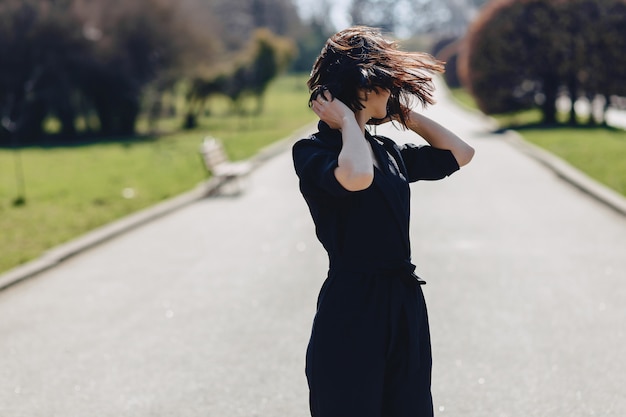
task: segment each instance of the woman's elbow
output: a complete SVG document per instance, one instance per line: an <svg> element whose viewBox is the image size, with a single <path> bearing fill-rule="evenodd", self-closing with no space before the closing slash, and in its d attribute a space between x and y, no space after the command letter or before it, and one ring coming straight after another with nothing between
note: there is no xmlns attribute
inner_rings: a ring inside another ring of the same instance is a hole
<svg viewBox="0 0 626 417"><path fill-rule="evenodd" d="M343 170L338 167L335 171L335 176L337 180L346 190L351 191L359 191L367 189L372 184L374 177L373 170L361 172L350 172Z"/></svg>
<svg viewBox="0 0 626 417"><path fill-rule="evenodd" d="M362 175L356 176L350 179L346 184L341 185L349 191L361 191L366 189L370 187L373 182L373 175Z"/></svg>
<svg viewBox="0 0 626 417"><path fill-rule="evenodd" d="M475 149L468 145L454 155L455 156L460 167L467 165L473 158L473 157L475 153Z"/></svg>

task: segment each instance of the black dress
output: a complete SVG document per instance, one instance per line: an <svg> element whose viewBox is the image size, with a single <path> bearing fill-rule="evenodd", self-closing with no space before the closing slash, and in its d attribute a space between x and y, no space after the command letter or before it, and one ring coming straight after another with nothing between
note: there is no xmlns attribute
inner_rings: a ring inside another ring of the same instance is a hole
<svg viewBox="0 0 626 417"><path fill-rule="evenodd" d="M316 314L306 357L306 373L309 385L312 417L427 417L433 415L430 385L432 360L426 307L420 285L424 283L414 273L415 266L411 262L409 234L410 195L409 182L442 179L460 168L451 152L427 146L397 145L386 137L366 135L371 144L380 168L374 169L374 180L370 188L352 193L339 184L334 174L342 144L341 133L320 121L319 132L296 143L293 148L293 158L296 172L300 180L300 189L309 207L316 229L316 234L329 256L329 274L319 294Z"/></svg>

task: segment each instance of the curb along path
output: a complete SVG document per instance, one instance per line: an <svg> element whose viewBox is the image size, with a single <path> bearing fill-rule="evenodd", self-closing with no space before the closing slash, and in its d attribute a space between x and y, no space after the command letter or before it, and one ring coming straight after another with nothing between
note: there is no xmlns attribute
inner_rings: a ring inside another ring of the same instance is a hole
<svg viewBox="0 0 626 417"><path fill-rule="evenodd" d="M512 145L529 155L549 168L565 181L626 217L626 198L620 194L592 178L563 160L551 153L535 145L524 140L517 132L511 131L507 131L504 136L505 140L509 141Z"/></svg>
<svg viewBox="0 0 626 417"><path fill-rule="evenodd" d="M24 280L35 276L55 266L68 259L111 239L195 202L210 195L221 185L219 181L211 178L187 192L142 210L100 227L45 252L42 256L10 270L0 275L0 291ZM298 130L288 137L266 147L249 160L253 169L290 147L295 140L315 130L317 124L310 124Z"/></svg>

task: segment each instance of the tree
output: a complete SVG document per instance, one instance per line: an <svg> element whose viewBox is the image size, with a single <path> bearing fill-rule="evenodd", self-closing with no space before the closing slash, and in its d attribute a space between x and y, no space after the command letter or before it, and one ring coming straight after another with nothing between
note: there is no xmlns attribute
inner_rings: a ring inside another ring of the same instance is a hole
<svg viewBox="0 0 626 417"><path fill-rule="evenodd" d="M215 29L224 45L224 53L230 56L246 47L255 30L259 28L266 28L276 35L295 38L300 28L301 23L295 6L291 0L185 0L195 4L194 9L199 10L205 9L213 18Z"/></svg>
<svg viewBox="0 0 626 417"><path fill-rule="evenodd" d="M188 62L209 59L211 48L186 28L175 9L164 0L135 0L131 2L120 0L83 2L79 0L4 0L0 5L0 116L5 120L4 140L9 130L24 143L34 141L42 137L42 123L47 116L56 116L62 124L61 137L65 140L72 139L76 132L75 123L78 115L87 121L93 113L98 116L99 125L89 127L105 135L133 133L141 96L146 86L151 83L166 85L181 75Z"/></svg>
<svg viewBox="0 0 626 417"><path fill-rule="evenodd" d="M626 49L626 1L578 0L569 0L569 8L579 13L568 13L567 26L573 51L569 60L564 67L564 76L567 81L569 96L573 99L582 96L591 100L595 97L602 96L606 98L607 106L610 102L610 96L626 96L626 58L623 53ZM575 124L578 118L572 106L569 122ZM605 114L600 114L601 122L605 123ZM595 118L589 117L589 123L596 123Z"/></svg>
<svg viewBox="0 0 626 417"><path fill-rule="evenodd" d="M557 69L554 63L560 61L550 48L554 35L551 30L557 18L557 13L548 1L541 0L509 0L490 4L471 27L467 36L465 52L460 58L460 76L475 98L480 109L488 114L511 112L530 108L543 102L545 122L554 121L556 113L555 109Z"/></svg>
<svg viewBox="0 0 626 417"><path fill-rule="evenodd" d="M626 17L623 13L625 4L621 2L609 2L598 0L570 0L562 4L561 23L562 30L567 34L566 44L567 48L566 57L560 67L560 75L563 81L564 87L572 102L581 97L585 97L592 101L597 95L623 94L624 90L620 83L616 85L615 80L624 80L624 60L619 58L624 54L616 52L624 50L625 43L623 39L626 34ZM578 124L578 117L573 105L570 110L569 124ZM595 123L595 118L589 117L589 123ZM613 13L618 13L617 18L613 17ZM610 61L612 65L605 65Z"/></svg>
<svg viewBox="0 0 626 417"><path fill-rule="evenodd" d="M77 85L74 76L82 70L85 64L90 58L87 41L82 37L77 17L72 13L61 13L59 9L47 2L6 0L0 7L0 63L0 107L5 127L20 138L21 142L30 142L41 135L43 121L48 113L53 113L61 120L63 134L71 137L75 133L74 124L75 110L73 102ZM67 6L66 2L59 2L59 6Z"/></svg>
<svg viewBox="0 0 626 417"><path fill-rule="evenodd" d="M286 70L296 53L295 45L289 39L277 36L267 29L257 29L247 47L233 63L229 70L208 75L204 77L198 76L193 79L187 96L188 108L185 124L185 128L194 128L197 124L197 117L204 108L206 102L212 95L221 94L230 98L236 111L241 112L241 101L244 96L251 96L257 99L256 113L262 112L264 95L268 85L277 75Z"/></svg>
<svg viewBox="0 0 626 417"><path fill-rule="evenodd" d="M184 74L185 67L199 61L210 59L211 45L202 41L183 21L178 9L163 0L135 0L131 2L121 0L93 3L97 8L91 9L87 15L93 28L101 34L94 42L93 46L96 56L95 64L83 76L82 89L94 108L100 121L100 130L104 135L133 134L136 119L140 110L140 102L143 90L151 83L155 83L162 89L170 86Z"/></svg>
<svg viewBox="0 0 626 417"><path fill-rule="evenodd" d="M461 82L460 82L457 69L458 65L457 66L459 52L462 44L462 39L455 37L445 37L438 40L431 49L431 54L441 61L445 63L445 71L443 75L447 85L452 88L457 88L461 86Z"/></svg>
<svg viewBox="0 0 626 417"><path fill-rule="evenodd" d="M290 0L43 0L1 0L0 8L0 117L5 121L0 129L0 143L6 142L9 129L24 141L35 141L41 136L44 120L51 116L61 120L61 140L67 140L79 133L105 135L132 135L146 92L150 92L151 107L158 110L160 96L179 81L205 77L207 72L215 73L219 62L232 62L240 57L257 28L265 27L282 38L298 39L304 32L294 6ZM268 58L263 66L252 72L256 78L274 61ZM76 120L87 121L77 133ZM240 71L240 76L248 79L252 77ZM276 64L283 70L282 61ZM296 53L290 45L290 54Z"/></svg>
<svg viewBox="0 0 626 417"><path fill-rule="evenodd" d="M316 16L309 21L307 25L302 27L301 30L296 38L298 55L295 58L291 68L295 72L310 72L313 64L320 52L327 39L332 35L334 31L329 25L327 19Z"/></svg>
<svg viewBox="0 0 626 417"><path fill-rule="evenodd" d="M616 57L623 52L626 26L626 16L623 12L624 0L505 0L489 4L470 28L459 64L459 71L464 84L474 96L480 109L488 114L501 113L537 107L541 109L544 123L556 123L556 101L560 91L566 91L574 102L579 95L622 94L623 86L617 86L613 79L623 80L626 67L607 68L608 58L620 63L625 59ZM572 110L571 122L576 120L575 109Z"/></svg>

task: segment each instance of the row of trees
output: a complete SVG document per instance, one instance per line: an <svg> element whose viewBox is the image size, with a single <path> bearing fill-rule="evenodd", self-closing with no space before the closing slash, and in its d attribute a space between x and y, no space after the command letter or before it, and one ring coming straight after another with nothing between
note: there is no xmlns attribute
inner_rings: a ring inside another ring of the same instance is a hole
<svg viewBox="0 0 626 417"><path fill-rule="evenodd" d="M556 103L560 94L567 94L571 100L570 123L577 123L578 118L573 102L582 97L593 99L601 95L609 104L611 96L626 96L626 0L504 0L488 4L470 29L459 57L459 73L463 83L472 93L482 111L488 114L504 113L537 107L541 109L545 123L556 123Z"/></svg>
<svg viewBox="0 0 626 417"><path fill-rule="evenodd" d="M298 39L299 21L293 5L287 0L226 1L182 0L178 2L162 0L1 0L0 10L0 144L8 142L11 136L26 144L42 137L44 121L51 116L59 120L61 127L59 138L65 141L85 135L111 136L133 134L144 96L148 88L156 98L182 80L197 80L192 86L198 85L199 80L208 80L218 67L228 69L245 89L261 96L270 79L287 66L288 61L295 57L295 46L283 38ZM266 31L254 34L257 27L266 27ZM190 98L197 97L196 89L190 93ZM241 93L225 91L239 97Z"/></svg>
<svg viewBox="0 0 626 417"><path fill-rule="evenodd" d="M186 28L176 10L165 1L151 0L92 2L65 0L3 0L0 9L0 106L5 133L10 131L27 143L41 136L44 118L53 114L60 122L63 137L70 138L76 136L78 119L84 120L84 130L110 135L132 133L140 107L141 91L150 83L158 84L162 88L168 88L186 64L199 59L213 59L214 47Z"/></svg>
<svg viewBox="0 0 626 417"><path fill-rule="evenodd" d="M243 95L256 95L261 110L263 93L272 77L289 66L296 71L308 71L327 36L335 30L327 17L334 4L329 0L307 3L312 10L304 23L291 0L13 0L0 1L0 143L6 143L11 133L25 143L41 136L44 119L52 115L60 121L63 140L82 134L115 135L132 133L148 89L154 101L183 79L189 87L187 125L192 127L210 95L223 93L238 103ZM465 41L450 39L435 46L435 53L448 62L447 81L457 83L456 59L463 83L474 93L482 110L488 113L508 112L541 104L546 122L554 121L556 96L566 91L571 97L625 95L626 10L623 0L498 0L487 4L470 29ZM418 1L352 0L347 9L349 23L377 26L400 35L410 36L430 31L440 35L459 35L486 0L422 0Z"/></svg>

